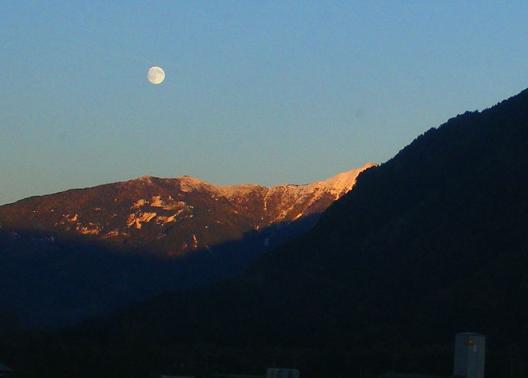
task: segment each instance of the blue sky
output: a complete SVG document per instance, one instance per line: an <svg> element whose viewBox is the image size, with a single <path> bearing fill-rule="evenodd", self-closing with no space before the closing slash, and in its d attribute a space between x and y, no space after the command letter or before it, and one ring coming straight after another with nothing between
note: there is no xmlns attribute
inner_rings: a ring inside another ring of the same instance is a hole
<svg viewBox="0 0 528 378"><path fill-rule="evenodd" d="M491 2L483 1L360 1L69 1L13 1L0 4L0 204L30 196L149 175L172 177L187 174L218 183L255 182L269 185L284 182L302 183L327 177L370 161L383 163L418 135L463 111L485 108L528 87L528 1ZM168 76L163 84L155 87L146 81L147 68L152 65L163 66Z"/></svg>

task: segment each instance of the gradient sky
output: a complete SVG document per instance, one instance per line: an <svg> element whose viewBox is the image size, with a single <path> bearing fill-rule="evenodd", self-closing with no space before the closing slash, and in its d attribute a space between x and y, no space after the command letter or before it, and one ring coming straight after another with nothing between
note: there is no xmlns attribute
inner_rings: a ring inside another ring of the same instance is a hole
<svg viewBox="0 0 528 378"><path fill-rule="evenodd" d="M30 196L149 175L172 177L187 174L218 183L254 182L268 185L284 182L300 183L321 179L368 162L384 162L421 133L464 111L485 108L528 87L528 1L445 1L199 1L4 1L0 6L0 204ZM168 77L160 87L149 84L145 76L150 65L163 66Z"/></svg>

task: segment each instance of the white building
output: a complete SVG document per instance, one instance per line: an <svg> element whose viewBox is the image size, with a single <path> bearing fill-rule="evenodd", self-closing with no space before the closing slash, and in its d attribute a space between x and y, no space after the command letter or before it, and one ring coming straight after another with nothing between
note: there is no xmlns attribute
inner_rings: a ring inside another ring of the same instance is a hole
<svg viewBox="0 0 528 378"><path fill-rule="evenodd" d="M485 336L477 333L473 333L466 332L456 334L455 345L454 370L453 375L458 377L473 378L484 378L486 340Z"/></svg>

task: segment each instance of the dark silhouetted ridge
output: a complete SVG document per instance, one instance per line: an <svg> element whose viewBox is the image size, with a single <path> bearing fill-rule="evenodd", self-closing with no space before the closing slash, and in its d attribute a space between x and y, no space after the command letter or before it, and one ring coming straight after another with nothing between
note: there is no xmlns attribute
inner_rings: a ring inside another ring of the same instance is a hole
<svg viewBox="0 0 528 378"><path fill-rule="evenodd" d="M489 358L489 371L498 372L508 350L524 351L528 337L527 317L528 269L528 91L524 92L482 112L467 112L420 136L385 164L369 169L360 176L355 189L333 204L308 234L266 255L243 277L208 290L162 297L130 310L110 325L117 340L131 330L148 330L148 336L168 341L173 337L190 343L209 342L218 345L266 347L274 345L291 350L297 348L328 348L348 355L338 362L323 352L318 362L362 365L378 371L389 369L395 358L403 369L418 369L450 375L451 363L451 335L460 330L474 330L487 334L494 349ZM302 363L315 369L316 362L306 354Z"/></svg>

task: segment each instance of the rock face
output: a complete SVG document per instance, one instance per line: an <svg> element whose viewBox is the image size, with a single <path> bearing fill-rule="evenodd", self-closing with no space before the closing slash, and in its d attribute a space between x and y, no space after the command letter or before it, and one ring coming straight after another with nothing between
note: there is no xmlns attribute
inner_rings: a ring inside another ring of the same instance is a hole
<svg viewBox="0 0 528 378"><path fill-rule="evenodd" d="M92 240L102 241L114 247L140 249L166 256L179 256L194 250L210 249L225 242L242 239L247 233L256 232L278 225L285 225L303 218L311 218L310 225L332 202L353 188L358 174L374 165L366 163L363 167L342 173L327 180L304 185L280 185L271 187L249 184L245 185L219 186L188 176L170 179L153 177L143 177L133 180L27 199L0 208L0 223L3 228L15 231L30 230L48 234L54 237L82 237Z"/></svg>

